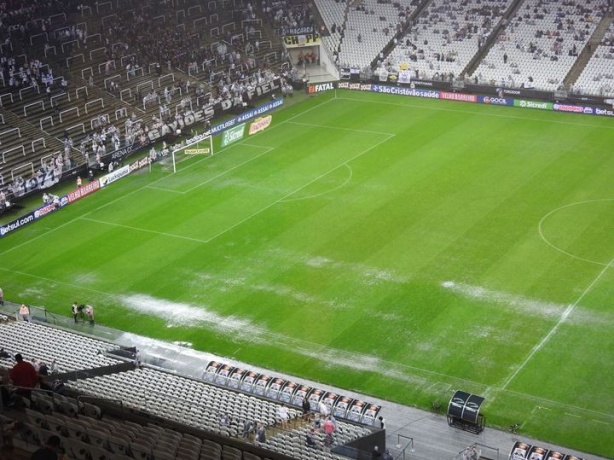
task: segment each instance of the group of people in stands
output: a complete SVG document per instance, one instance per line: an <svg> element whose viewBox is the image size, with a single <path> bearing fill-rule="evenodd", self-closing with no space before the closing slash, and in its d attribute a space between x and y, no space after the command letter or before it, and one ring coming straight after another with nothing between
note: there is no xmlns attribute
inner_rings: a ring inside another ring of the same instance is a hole
<svg viewBox="0 0 614 460"><path fill-rule="evenodd" d="M158 63L155 71L159 77L167 70L181 69L187 71L188 67L199 77L209 78L209 91L202 85L190 85L190 81L179 82L174 85L186 97L196 96L197 107L204 103L212 105L226 98L242 105L241 95L262 80L262 76L252 77L252 73L267 71L267 62L259 62L256 54L259 50L262 37L254 32L242 34L224 30L218 40L226 48L221 55L209 46L203 46L201 37L175 25L174 21L155 21L161 13L172 13L172 6L169 2L156 7L125 11L118 9L111 22L99 28L100 39L105 48L105 62L127 63L131 70L137 70L147 62ZM41 60L41 49L31 45L29 37L39 34L46 34L48 43L59 48L60 44L68 40L76 40L83 46L87 41L87 33L71 23L70 14L64 27L52 26L48 19L51 15L79 11L80 5L74 0L39 0L26 7L24 2L0 3L5 9L0 9L0 42L5 39L8 47L12 39L15 43L14 57L4 47L0 53L0 73L7 83L12 77L15 86L36 86L53 88L54 80L53 69ZM104 154L121 147L121 143L115 138L98 140L93 152L81 148L82 161L92 161L96 154ZM126 133L126 145L133 145L135 141L146 145L148 125L144 123ZM250 4L233 13L239 20L256 18L256 7ZM296 24L301 24L312 16L302 6L289 14ZM113 80L113 87L106 88L114 97L119 97L122 86ZM74 143L68 148L71 153L78 145L87 146L79 139L70 139ZM18 57L22 52L31 60L24 62ZM222 15L226 13L213 9L207 13ZM152 30L144 25L156 22L156 27ZM155 103L164 103L161 97L155 97ZM100 128L95 128L92 133L100 135ZM58 29L63 30L61 34L51 33ZM291 94L287 87L283 94ZM281 9L285 11L283 5L276 5ZM189 104L184 104L185 111Z"/></svg>
<svg viewBox="0 0 614 460"><path fill-rule="evenodd" d="M27 361L20 352L14 355L15 364L3 377L3 384L11 384L12 392L8 390L6 386L2 386L2 404L9 405L19 404L19 400L14 397L22 397L27 399L31 399L32 391L38 387L43 390L50 391L54 391L53 377L60 372L59 371L55 358L48 366L44 361L33 358ZM3 349L0 352L0 357L6 357L11 355Z"/></svg>
<svg viewBox="0 0 614 460"><path fill-rule="evenodd" d="M10 201L8 200L6 192L0 189L0 214L4 211L10 209L11 205Z"/></svg>

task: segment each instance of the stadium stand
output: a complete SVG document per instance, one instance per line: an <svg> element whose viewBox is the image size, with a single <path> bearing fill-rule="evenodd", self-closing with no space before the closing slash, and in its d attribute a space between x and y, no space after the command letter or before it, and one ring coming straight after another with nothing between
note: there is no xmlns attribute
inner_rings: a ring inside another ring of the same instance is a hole
<svg viewBox="0 0 614 460"><path fill-rule="evenodd" d="M0 30L0 189L19 197L47 179L50 185L76 165L99 169L102 157L112 151L146 143L148 132L197 109L214 108L227 101L235 105L245 91L276 78L287 56L277 35L283 27L316 24L315 16L322 17L327 32L322 41L337 57L337 64L364 67L379 59L381 66L398 67L404 62L420 79L457 79L476 57L478 66L468 75L482 84L557 90L584 52L587 61L572 91L613 97L614 30L609 1L561 2L550 0L471 0L464 2L432 0L393 3L371 0L356 2L316 0L317 16L302 2L265 2L257 7L242 1L215 0L203 3L186 0L130 2L125 1L83 2L62 1L33 3L4 13ZM219 459L341 458L326 450L313 451L304 444L310 425L299 421L297 410L291 408L292 428L286 431L279 429L279 403L153 368L118 369L125 361L107 354L118 345L38 323L9 321L0 325L0 347L58 366L57 373L65 379L65 394L35 392L31 406L20 412L26 427L17 438L27 451L42 444L50 434L59 433L71 458L100 459L104 458ZM262 447L242 440L242 424L245 420L265 422L269 437ZM340 420L336 444L344 444L371 434L373 429ZM0 368L6 371L14 364L10 357L0 358ZM324 433L317 432L316 444L324 446ZM145 30L144 24L155 24L155 34ZM408 19L418 10L422 12L411 24ZM396 43L391 54L384 58L388 46ZM597 38L600 27L606 38ZM86 401L102 400L100 406Z"/></svg>
<svg viewBox="0 0 614 460"><path fill-rule="evenodd" d="M39 2L28 8L21 8L17 2L9 4L15 8L1 30L4 43L0 51L3 70L0 83L4 88L0 90L2 155L0 159L2 179L0 186L11 201L34 190L57 183L61 176L77 167L86 165L96 171L101 168L101 158L118 148L135 147L148 142L147 133L153 125L169 122L186 113L208 104L212 106L228 99L235 105L240 94L278 70L281 57L278 40L275 48L262 21L251 6L240 2L212 1L205 6L199 4L178 6L171 2L146 1L135 8L128 2L86 2L79 4L67 0L55 2ZM154 34L142 24L156 24Z"/></svg>
<svg viewBox="0 0 614 460"><path fill-rule="evenodd" d="M244 422L252 422L250 431L260 422L267 428L267 441L254 443L257 448L301 459L340 459L344 457L331 453L325 446L325 435L319 428L315 439L321 450L315 450L305 445L305 437L312 425L301 418L302 412L295 408L289 407L290 425L287 430L281 429L279 411L281 403L220 387L205 381L176 375L147 365L134 367L133 357L121 359L110 353L119 348L116 344L36 322L10 320L0 324L0 346L12 353L19 352L32 362L56 360L59 364L56 374L51 376L49 382L62 382L61 391L34 391L31 401L22 400L25 404L25 429L17 436L23 449L32 450L43 443L51 433L61 435L64 449L75 459L100 459L111 454L145 459L232 458L256 459L262 458L240 449L241 444L253 446L250 432L244 434ZM373 433L373 429L338 419L334 445L342 445ZM139 424L135 415L131 422L129 413L170 423L176 429L167 429L151 424ZM0 368L5 372L13 366L12 358L0 358ZM233 439L239 444L225 445L216 443L214 439ZM121 414L121 418L102 417L105 412Z"/></svg>
<svg viewBox="0 0 614 460"><path fill-rule="evenodd" d="M604 37L592 54L586 66L576 81L572 88L573 92L583 94L595 94L606 97L612 97L614 94L614 24L611 23Z"/></svg>
<svg viewBox="0 0 614 460"><path fill-rule="evenodd" d="M59 329L46 327L32 322L12 321L1 324L0 346L6 350L14 350L28 357L32 357L50 363L55 359L58 364L58 372L64 373L121 363L117 359L106 356L105 352L118 347L100 340L78 335ZM10 358L1 358L4 365L10 363Z"/></svg>
<svg viewBox="0 0 614 460"><path fill-rule="evenodd" d="M372 62L378 58L383 48L394 39L393 37L404 28L412 11L412 6L402 3L382 2L374 0L365 0L361 2L329 2L321 0L316 2L329 34L324 37L323 41L335 54L337 62L341 65L362 68L370 66Z"/></svg>
<svg viewBox="0 0 614 460"><path fill-rule="evenodd" d="M531 87L552 91L561 87L567 74L573 65L580 51L585 47L607 9L606 2L591 2L587 3L571 2L564 3L540 0L526 0L498 37L497 45L493 46L472 75L483 81L494 85Z"/></svg>
<svg viewBox="0 0 614 460"><path fill-rule="evenodd" d="M511 6L512 0L494 0L486 2L475 0L464 2L454 2L439 0L433 0L428 5L424 12L410 30L401 40L389 57L391 63L394 68L402 64L413 70L419 79L443 79L450 80L459 76L467 64L486 42L505 12Z"/></svg>
<svg viewBox="0 0 614 460"><path fill-rule="evenodd" d="M204 3L182 0L166 2L148 0L137 5L123 1L80 2L63 0L25 5L11 1L5 9L0 35L0 188L10 202L64 180L109 169L109 164L116 161L110 152L131 152L150 143L150 133L181 120L198 110L220 116L221 108L241 110L247 92L278 77L299 80L289 60L297 58L282 46L281 36L290 28L307 27L321 33L326 52L337 66L360 68L364 78L370 78L372 65L389 70L408 69L414 78L449 82L466 78L469 82L502 87L520 87L551 91L564 88L580 94L612 95L610 56L612 8L610 0L559 3L553 0L472 0L458 3L447 0L360 1L288 0L256 4L237 0L214 0Z"/></svg>

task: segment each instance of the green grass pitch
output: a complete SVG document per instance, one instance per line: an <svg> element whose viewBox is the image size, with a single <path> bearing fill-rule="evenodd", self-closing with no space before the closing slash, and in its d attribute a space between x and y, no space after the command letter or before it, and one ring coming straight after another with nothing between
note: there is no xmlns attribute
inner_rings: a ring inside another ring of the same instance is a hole
<svg viewBox="0 0 614 460"><path fill-rule="evenodd" d="M191 343L194 348L412 405L427 407L436 399L445 405L456 388L486 396L484 411L488 424L503 427L519 421L523 433L578 449L614 458L614 309L614 156L612 152L614 125L606 118L338 91L301 102L274 113L270 129L222 149L218 145L214 157L199 156L180 163L177 175L159 168L143 171L0 240L0 281L8 299L19 299L68 316L73 300L94 304L98 323L165 340Z"/></svg>

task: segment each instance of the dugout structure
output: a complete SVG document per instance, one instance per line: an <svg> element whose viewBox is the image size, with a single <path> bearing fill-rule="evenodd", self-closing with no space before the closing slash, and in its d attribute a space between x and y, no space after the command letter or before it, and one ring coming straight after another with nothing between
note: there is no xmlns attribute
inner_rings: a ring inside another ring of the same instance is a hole
<svg viewBox="0 0 614 460"><path fill-rule="evenodd" d="M477 434L483 432L485 420L484 417L480 412L480 408L483 403L485 398L459 390L457 390L452 397L449 403L447 413L448 425Z"/></svg>

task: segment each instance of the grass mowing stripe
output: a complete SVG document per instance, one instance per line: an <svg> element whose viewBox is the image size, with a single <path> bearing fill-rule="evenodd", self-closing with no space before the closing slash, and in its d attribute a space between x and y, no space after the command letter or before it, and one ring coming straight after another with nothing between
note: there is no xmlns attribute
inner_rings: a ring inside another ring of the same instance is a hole
<svg viewBox="0 0 614 460"><path fill-rule="evenodd" d="M364 155L389 140L395 136L390 136L357 154L343 163L333 168L308 182L259 210L226 229L213 236L207 240L207 243L221 236L244 223L265 211L282 202L298 192L321 179L332 172L346 165L350 162Z"/></svg>
<svg viewBox="0 0 614 460"><path fill-rule="evenodd" d="M0 255L4 255L28 244L33 241L40 239L55 231L60 230L66 226L79 220L84 217L113 204L137 192L147 188L154 184L161 182L167 179L166 175L149 184L146 184L141 187L130 192L87 212L81 216L75 218L49 230L25 241L17 245L9 247L9 248L1 252ZM293 116L284 121L289 121L299 117L321 107L326 104L334 100L335 99L328 99ZM178 172L194 167L210 157L205 157L204 159L200 159L196 162L192 162L184 168L178 169ZM218 153L231 147L234 145L230 145L225 148L221 148ZM280 125L274 125L269 129L272 129Z"/></svg>
<svg viewBox="0 0 614 460"><path fill-rule="evenodd" d="M157 339L188 342L195 348L259 366L421 407L447 399L454 388L493 395L487 406L490 427L523 422L523 433L608 456L614 455L607 440L614 390L610 381L612 341L608 333L613 323L608 270L578 303L576 308L506 389L500 387L541 338L547 336L572 301L595 280L595 266L564 257L542 242L535 227L547 212L573 202L613 196L608 149L611 130L551 123L547 121L607 122L568 115L412 99L410 108L399 98L358 96L360 101L328 99L330 92L275 113L272 128L182 174L172 175L155 168L151 175L137 174L14 235L0 246L2 250L146 184L184 191L270 147L276 151L188 195L147 190L87 218L199 239L196 243L84 221L3 257L2 288L23 300L66 315L68 302L85 295L97 306L101 323ZM572 252L607 264L613 248L603 248L609 221L609 204L563 213L544 223L545 236ZM241 335L206 320L210 317L223 324L235 318L246 325ZM188 307L181 323L171 317L175 307ZM254 212L260 213L231 232L226 230ZM383 146L352 160L355 155L381 141ZM258 211L279 198L290 203ZM145 299L137 312L126 299ZM458 289L443 287L444 280L453 280ZM226 231L211 245L201 242ZM387 141L375 132L396 134ZM550 412L535 410L536 405L548 406ZM588 231L601 222L602 231ZM528 115L525 119L503 115Z"/></svg>
<svg viewBox="0 0 614 460"><path fill-rule="evenodd" d="M525 359L503 383L502 388L506 389L508 386L524 368L533 357L550 339L557 331L562 324L566 321L569 316L582 299L587 295L600 280L614 262L614 257L599 273L596 277L573 303L569 305L561 315L558 321L542 339L534 346L529 354Z"/></svg>
<svg viewBox="0 0 614 460"><path fill-rule="evenodd" d="M255 156L254 156L247 160L236 165L231 168L225 170L221 173L206 180L195 186L184 191L185 194L189 193L200 187L201 187L241 167L269 153L275 149L272 147L260 147L266 149L265 151Z"/></svg>
<svg viewBox="0 0 614 460"><path fill-rule="evenodd" d="M549 246L556 251L561 253L569 257L588 263L608 267L613 263L608 264L605 262L601 262L578 256L567 251L552 243L544 234L544 222L552 215L560 211L577 205L609 201L614 201L614 198L605 198L603 199L586 200L568 204L557 208L549 212L543 216L538 225L538 231L541 239Z"/></svg>

